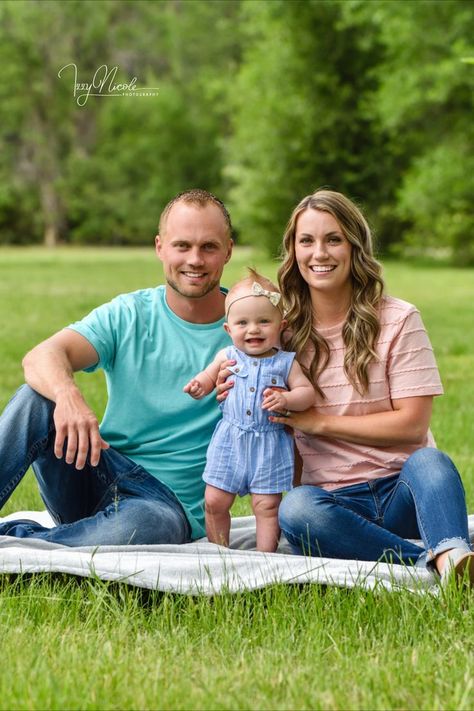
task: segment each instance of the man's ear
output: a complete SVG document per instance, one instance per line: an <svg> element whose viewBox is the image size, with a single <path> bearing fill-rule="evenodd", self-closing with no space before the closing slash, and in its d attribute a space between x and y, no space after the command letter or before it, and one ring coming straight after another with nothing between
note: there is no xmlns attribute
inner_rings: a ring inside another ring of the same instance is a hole
<svg viewBox="0 0 474 711"><path fill-rule="evenodd" d="M161 260L162 241L159 234L155 236L155 248L156 256Z"/></svg>
<svg viewBox="0 0 474 711"><path fill-rule="evenodd" d="M234 244L234 242L231 238L229 241L229 243L228 252L225 260L225 264L227 264L231 258Z"/></svg>

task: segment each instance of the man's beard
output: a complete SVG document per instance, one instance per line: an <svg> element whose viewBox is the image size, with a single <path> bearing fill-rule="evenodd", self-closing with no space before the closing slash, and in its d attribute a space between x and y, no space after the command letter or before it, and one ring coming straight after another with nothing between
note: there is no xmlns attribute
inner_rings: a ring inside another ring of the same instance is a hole
<svg viewBox="0 0 474 711"><path fill-rule="evenodd" d="M173 279L166 277L167 284L176 292L180 295L192 299L196 299L201 298L205 296L216 288L217 285L218 287L221 279L216 279L202 286L202 290L196 293L196 287L188 287L188 289L183 289L185 288L179 286Z"/></svg>

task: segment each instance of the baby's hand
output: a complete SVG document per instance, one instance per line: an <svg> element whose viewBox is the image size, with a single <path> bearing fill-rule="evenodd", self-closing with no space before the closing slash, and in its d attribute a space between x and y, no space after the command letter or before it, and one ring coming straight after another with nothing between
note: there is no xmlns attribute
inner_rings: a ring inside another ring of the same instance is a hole
<svg viewBox="0 0 474 711"><path fill-rule="evenodd" d="M183 387L183 392L187 393L195 399L201 399L205 394L204 388L198 380L192 379L188 384Z"/></svg>
<svg viewBox="0 0 474 711"><path fill-rule="evenodd" d="M263 396L262 409L274 411L279 412L284 412L288 409L287 404L285 393L280 390L274 390L271 388L264 389Z"/></svg>

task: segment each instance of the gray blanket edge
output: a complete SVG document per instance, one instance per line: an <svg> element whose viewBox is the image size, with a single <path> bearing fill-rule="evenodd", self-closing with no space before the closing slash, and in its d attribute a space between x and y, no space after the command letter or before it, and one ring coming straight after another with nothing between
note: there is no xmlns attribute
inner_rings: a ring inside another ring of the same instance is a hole
<svg viewBox="0 0 474 711"><path fill-rule="evenodd" d="M208 595L257 589L270 585L312 583L351 588L373 589L379 587L392 590L408 589L417 592L437 592L439 588L437 576L425 569L392 564L291 555L287 542L282 541L276 553L263 553L255 551L255 520L253 516L232 518L230 548L225 548L208 542L205 538L188 544L176 545L105 546L72 548L35 539L20 539L8 536L0 536L0 573L33 573L56 572L125 583L134 586L166 592L195 595ZM0 520L25 519L35 520L46 526L53 524L47 512L17 512ZM474 540L474 514L468 517L470 538Z"/></svg>

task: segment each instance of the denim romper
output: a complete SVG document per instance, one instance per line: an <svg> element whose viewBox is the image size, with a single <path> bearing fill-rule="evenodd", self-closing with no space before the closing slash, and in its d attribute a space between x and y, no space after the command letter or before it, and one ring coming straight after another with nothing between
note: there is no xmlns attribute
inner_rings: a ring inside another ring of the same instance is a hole
<svg viewBox="0 0 474 711"><path fill-rule="evenodd" d="M234 375L234 386L221 406L223 416L217 425L207 451L207 462L203 477L205 482L220 489L243 496L249 493L268 494L280 493L292 488L294 460L293 438L280 423L269 422L269 412L261 408L263 390L269 387L289 389L286 382L296 354L279 350L273 356L265 358L252 357L232 346L226 350L226 357L237 361L235 366L229 368Z"/></svg>

